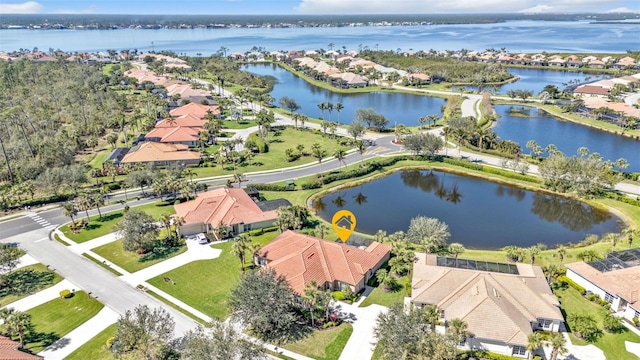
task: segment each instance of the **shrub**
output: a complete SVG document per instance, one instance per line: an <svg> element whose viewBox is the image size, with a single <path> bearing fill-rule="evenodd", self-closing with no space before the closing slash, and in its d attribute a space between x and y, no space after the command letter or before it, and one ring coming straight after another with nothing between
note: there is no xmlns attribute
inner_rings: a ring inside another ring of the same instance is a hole
<svg viewBox="0 0 640 360"><path fill-rule="evenodd" d="M111 183L107 186L110 191L118 190L121 189L121 184L119 183Z"/></svg>
<svg viewBox="0 0 640 360"><path fill-rule="evenodd" d="M290 191L294 190L294 186L289 186L282 184L263 184L257 183L259 184L253 184L252 186L261 191Z"/></svg>
<svg viewBox="0 0 640 360"><path fill-rule="evenodd" d="M107 350L111 349L112 345L115 340L115 337L111 337L106 341L105 346Z"/></svg>
<svg viewBox="0 0 640 360"><path fill-rule="evenodd" d="M60 290L59 294L61 298L70 298L74 295L73 294L70 290L66 289L61 291Z"/></svg>
<svg viewBox="0 0 640 360"><path fill-rule="evenodd" d="M559 275L558 280L560 283L567 284L573 288L579 291L581 295L585 295L586 293L586 289L575 282L566 276L560 276Z"/></svg>
<svg viewBox="0 0 640 360"><path fill-rule="evenodd" d="M331 293L333 297L336 301L341 301L345 300L345 297L342 291L335 291Z"/></svg>
<svg viewBox="0 0 640 360"><path fill-rule="evenodd" d="M245 147L248 149L252 149L256 148L259 153L265 153L269 151L268 144L266 144L264 140L258 136L257 135L256 133L251 133L248 137L245 143Z"/></svg>
<svg viewBox="0 0 640 360"><path fill-rule="evenodd" d="M592 302L596 302L595 301L599 300L599 299L598 295L592 293L588 295L587 294L587 299Z"/></svg>
<svg viewBox="0 0 640 360"><path fill-rule="evenodd" d="M277 226L273 226L271 227L267 227L262 229L264 233L265 232L269 232L278 231L279 229L279 227Z"/></svg>
<svg viewBox="0 0 640 360"><path fill-rule="evenodd" d="M635 326L639 326L638 325L640 322L640 320L636 317L635 316L632 320Z"/></svg>
<svg viewBox="0 0 640 360"><path fill-rule="evenodd" d="M355 299L355 295L353 292L353 291L350 286L346 285L345 284L342 288L342 291L341 291L343 295L345 300L352 301Z"/></svg>
<svg viewBox="0 0 640 360"><path fill-rule="evenodd" d="M249 231L249 235L252 236L258 236L263 234L263 229L261 228L262 229L253 230Z"/></svg>

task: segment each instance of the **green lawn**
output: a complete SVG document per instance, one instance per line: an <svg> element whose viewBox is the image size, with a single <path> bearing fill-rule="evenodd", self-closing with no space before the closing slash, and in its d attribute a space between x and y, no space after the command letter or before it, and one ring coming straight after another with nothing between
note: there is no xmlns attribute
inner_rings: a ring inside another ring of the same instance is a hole
<svg viewBox="0 0 640 360"><path fill-rule="evenodd" d="M395 303L402 302L406 295L406 291L402 288L401 288L396 291L386 292L382 291L379 287L376 287L367 297L360 305L359 307L365 307L374 304L382 305L383 306L388 307ZM405 278L404 277L399 280L402 285Z"/></svg>
<svg viewBox="0 0 640 360"><path fill-rule="evenodd" d="M64 299L58 298L27 311L32 317L32 323L34 327L34 331L25 337L26 345L32 352L40 352L48 346L85 322L95 315L102 309L104 305L94 299L89 298L88 294L82 291L76 291L73 297L68 299Z"/></svg>
<svg viewBox="0 0 640 360"><path fill-rule="evenodd" d="M88 359L95 360L112 360L113 356L105 347L107 340L116 335L116 323L108 327L65 358L67 360L84 360Z"/></svg>
<svg viewBox="0 0 640 360"><path fill-rule="evenodd" d="M602 329L603 318L609 312L601 306L589 301L581 296L575 289L569 287L564 289L556 289L554 292L560 301L562 310L565 312L567 317L573 315L591 315L599 323L599 327ZM630 353L625 350L625 341L640 342L640 337L625 328L624 332L617 334L609 333L603 330L603 336L592 344L603 350L607 359L638 359L638 357ZM571 342L577 345L584 345L588 343L577 338L571 334Z"/></svg>
<svg viewBox="0 0 640 360"><path fill-rule="evenodd" d="M224 120L222 121L222 125L223 129L244 129L249 128L255 126L257 126L257 121L253 120L248 120L244 119L237 122L234 120Z"/></svg>
<svg viewBox="0 0 640 360"><path fill-rule="evenodd" d="M114 231L114 225L121 219L124 214L124 210L120 210L108 213L103 213L101 218L97 215L89 218L89 223L86 227L82 229L76 234L72 233L69 228L69 224L61 226L60 229L68 238L78 243L85 242L110 233ZM151 215L154 219L158 219L162 213L175 214L172 202L160 201L153 203L135 207L135 209L143 211ZM84 211L78 214L80 215L84 215Z"/></svg>
<svg viewBox="0 0 640 360"><path fill-rule="evenodd" d="M339 357L353 331L352 326L347 323L343 323L337 327L314 331L311 335L301 340L283 346L288 350L319 360L337 360Z"/></svg>
<svg viewBox="0 0 640 360"><path fill-rule="evenodd" d="M314 143L318 143L327 152L325 157L332 156L337 149L348 150L348 147L340 146L336 140L329 137L317 134L310 130L298 130L288 127L284 130L280 131L280 135L276 136L273 132L269 134L268 140L269 144L269 152L261 154L257 154L251 161L251 165L241 166L237 167L237 172L243 173L257 171L270 170L312 163L317 163L317 159L311 156L311 147ZM225 169L218 165L214 167L208 167L194 168L199 177L215 176L233 174L232 164L227 164ZM289 163L285 154L286 149L291 148L295 150L298 145L304 145L303 153L309 154Z"/></svg>
<svg viewBox="0 0 640 360"><path fill-rule="evenodd" d="M43 264L35 264L29 266L23 267L5 275L4 279L6 286L0 288L0 307L4 306L32 294L49 287L63 280L63 278L55 272L48 270Z"/></svg>
<svg viewBox="0 0 640 360"><path fill-rule="evenodd" d="M91 250L92 251L129 272L135 272L175 256L183 253L187 250L186 246L176 247L158 247L151 252L141 256L132 251L125 251L123 247L123 240L118 240Z"/></svg>
<svg viewBox="0 0 640 360"><path fill-rule="evenodd" d="M224 319L228 316L227 299L233 287L238 283L240 276L239 259L231 253L231 242L212 245L213 248L217 248L223 251L218 259L196 261L163 274L147 281L152 285L162 290L204 313L214 318ZM278 232L269 232L257 237L252 237L252 241L264 245L277 236Z"/></svg>

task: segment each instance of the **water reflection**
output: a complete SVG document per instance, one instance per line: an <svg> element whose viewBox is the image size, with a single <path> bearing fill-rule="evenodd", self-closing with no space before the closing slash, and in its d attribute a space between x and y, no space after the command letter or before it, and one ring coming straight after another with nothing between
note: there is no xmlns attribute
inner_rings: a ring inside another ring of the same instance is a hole
<svg viewBox="0 0 640 360"><path fill-rule="evenodd" d="M434 193L441 201L443 199L454 204L461 202L463 195L460 191L457 183L454 182L448 189L445 185L446 173L441 173L443 176L438 176L432 171L426 172L418 170L407 170L401 172L400 177L405 185L414 188L420 189L424 192Z"/></svg>
<svg viewBox="0 0 640 360"><path fill-rule="evenodd" d="M513 187L499 185L496 187L495 194L498 196L502 196L506 195L514 197L517 201L521 201L525 199L526 195L526 191L522 189Z"/></svg>
<svg viewBox="0 0 640 360"><path fill-rule="evenodd" d="M598 224L612 219L612 214L601 211L584 203L571 199L557 197L539 193L534 193L533 200L532 213L536 214L539 218L551 223L556 222L573 231L582 231L590 229L594 224Z"/></svg>

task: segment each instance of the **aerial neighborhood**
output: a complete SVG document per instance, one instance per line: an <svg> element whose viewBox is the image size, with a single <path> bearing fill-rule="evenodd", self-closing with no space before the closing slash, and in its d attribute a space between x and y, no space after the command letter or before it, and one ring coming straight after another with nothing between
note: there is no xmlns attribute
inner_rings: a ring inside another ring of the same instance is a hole
<svg viewBox="0 0 640 360"><path fill-rule="evenodd" d="M144 359L507 360L640 359L640 51L579 51L435 50L417 42L409 50L387 44L337 44L338 35L322 47L271 39L243 51L237 45L166 50L159 36L170 30L193 34L241 31L273 31L324 28L349 37L353 28L372 27L429 31L440 25L430 21L388 19L272 21L268 26L252 18L236 22L197 24L171 20L102 22L61 20L25 23L18 15L9 26L0 22L0 35L77 29L118 35L122 31L155 32L150 46L120 50L80 51L0 48L0 307L0 359ZM554 26L577 37L586 36L562 23Z"/></svg>

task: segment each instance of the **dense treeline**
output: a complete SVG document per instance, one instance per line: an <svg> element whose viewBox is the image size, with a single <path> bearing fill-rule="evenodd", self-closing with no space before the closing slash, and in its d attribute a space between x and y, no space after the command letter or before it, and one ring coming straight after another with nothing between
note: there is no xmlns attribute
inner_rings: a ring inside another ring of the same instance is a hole
<svg viewBox="0 0 640 360"><path fill-rule="evenodd" d="M505 68L498 64L490 64L464 61L451 59L452 58L433 56L423 52L421 56L406 56L400 53L389 51L378 51L364 50L359 56L382 65L406 70L412 72L420 72L428 74L438 80L453 83L481 84L486 83L504 82L514 77Z"/></svg>
<svg viewBox="0 0 640 360"><path fill-rule="evenodd" d="M76 163L78 156L88 149L98 146L104 136L112 129L120 129L128 106L126 97L114 91L106 91L110 85L118 84L121 72L111 75L105 75L99 66L65 62L61 61L40 63L25 60L12 63L0 62L0 130L0 181L3 201L10 191L32 196L39 181L45 183L52 173L60 169L68 169Z"/></svg>

